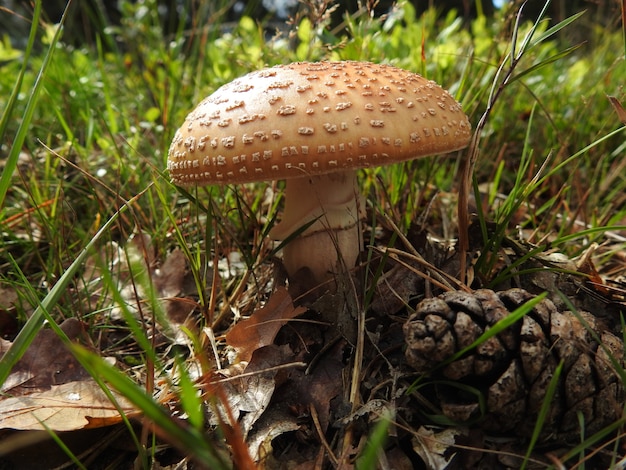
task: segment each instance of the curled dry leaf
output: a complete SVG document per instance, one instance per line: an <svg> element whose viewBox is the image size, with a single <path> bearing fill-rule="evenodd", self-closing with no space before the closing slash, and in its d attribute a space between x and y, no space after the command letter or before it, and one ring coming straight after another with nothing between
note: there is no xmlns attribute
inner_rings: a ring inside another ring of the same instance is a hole
<svg viewBox="0 0 626 470"><path fill-rule="evenodd" d="M226 335L226 343L237 350L239 361L249 361L254 351L264 346L272 344L280 328L290 320L306 312L306 307L295 307L290 296L285 288L279 288L270 298L267 304L253 313L250 317L239 322Z"/></svg>
<svg viewBox="0 0 626 470"><path fill-rule="evenodd" d="M272 441L283 434L296 431L300 428L296 417L293 413L289 413L286 408L272 407L265 413L257 423L247 440L251 455L256 462L265 462L272 457L273 450ZM269 468L268 464L265 468Z"/></svg>
<svg viewBox="0 0 626 470"><path fill-rule="evenodd" d="M428 468L435 470L441 470L446 469L454 457L454 448L459 431L454 429L447 429L437 432L431 430L421 426L414 434L412 441L413 450L427 463Z"/></svg>

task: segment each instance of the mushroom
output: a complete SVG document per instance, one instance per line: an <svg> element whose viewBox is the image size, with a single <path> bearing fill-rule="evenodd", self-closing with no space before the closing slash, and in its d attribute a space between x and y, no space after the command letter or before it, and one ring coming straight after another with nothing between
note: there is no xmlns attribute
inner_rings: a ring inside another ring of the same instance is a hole
<svg viewBox="0 0 626 470"><path fill-rule="evenodd" d="M356 169L391 164L429 155L451 152L466 147L470 139L471 126L461 107L450 94L434 82L414 73L388 65L352 61L292 63L252 72L221 87L199 104L176 133L169 150L167 167L174 184L181 186L242 183L266 180L286 179L284 211L281 222L272 229L270 236L275 240L285 240L298 233L283 249L283 260L289 279L307 272L311 287L331 279L340 271L354 267L362 245L360 222L364 215L364 204L357 184Z"/></svg>

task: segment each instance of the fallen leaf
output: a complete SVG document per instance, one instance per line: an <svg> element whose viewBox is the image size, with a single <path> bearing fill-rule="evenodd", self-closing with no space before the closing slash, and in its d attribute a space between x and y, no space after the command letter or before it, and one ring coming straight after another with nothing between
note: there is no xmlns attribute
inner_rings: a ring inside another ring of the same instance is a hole
<svg viewBox="0 0 626 470"><path fill-rule="evenodd" d="M253 313L250 317L239 322L226 334L226 343L237 350L239 361L249 361L254 351L264 346L271 345L280 328L290 320L308 311L303 307L294 307L291 297L285 288L279 288L270 298L267 304Z"/></svg>
<svg viewBox="0 0 626 470"><path fill-rule="evenodd" d="M296 408L309 411L311 405L315 408L322 431L328 430L331 415L338 416L343 412L337 408L342 408L343 404L341 400L334 400L342 395L343 389L342 379L345 365L342 359L346 344L342 341L337 341L335 345L323 354L312 368L308 372L300 369L291 370L289 377L276 392L275 401L287 403Z"/></svg>
<svg viewBox="0 0 626 470"><path fill-rule="evenodd" d="M56 333L50 329L42 329L37 334L30 346L13 368L10 374L2 385L0 400L0 429L33 430L44 430L49 428L55 431L66 431L107 426L121 421L121 415L99 386L71 353ZM82 322L75 318L65 319L60 327L70 340L78 338L84 331ZM126 414L137 412L121 395L111 392ZM9 342L1 342L0 352L5 350Z"/></svg>
<svg viewBox="0 0 626 470"><path fill-rule="evenodd" d="M56 432L68 431L106 426L121 422L122 418L118 410L94 380L85 380L53 386L48 390L24 396L6 398L0 402L0 429L31 430L45 430L49 428ZM115 392L111 391L122 412L128 416L138 415L138 410L123 397Z"/></svg>
<svg viewBox="0 0 626 470"><path fill-rule="evenodd" d="M587 284L601 295L605 297L609 297L609 291L603 279L596 268L593 259L594 254L595 254L600 246L596 243L591 243L585 251L576 261L577 270L587 276Z"/></svg>
<svg viewBox="0 0 626 470"><path fill-rule="evenodd" d="M412 443L413 449L423 460L426 464L426 467L435 470L442 470L446 469L454 457L455 454L451 451L456 443L456 437L461 433L453 429L446 429L437 433L424 427L420 427L413 435Z"/></svg>
<svg viewBox="0 0 626 470"><path fill-rule="evenodd" d="M220 389L220 396L224 403L216 403L217 407L214 412L226 417L226 406L241 428L243 437L246 437L257 421L268 407L277 384L278 367L288 362L291 358L290 351L287 345L281 346L271 345L256 350L244 371L237 363L228 369L219 371L206 388L209 395L219 395L211 391L218 385ZM211 424L216 424L219 416L210 416Z"/></svg>
<svg viewBox="0 0 626 470"><path fill-rule="evenodd" d="M160 268L155 271L152 277L155 287L161 298L165 299L164 304L168 319L179 324L183 324L195 307L195 304L180 296L184 289L186 270L186 260L182 251L178 249L174 249L166 258Z"/></svg>
<svg viewBox="0 0 626 470"><path fill-rule="evenodd" d="M19 303L19 298L16 290L11 286L4 286L0 284L0 338L6 338L16 336L18 329L18 325L16 307Z"/></svg>
<svg viewBox="0 0 626 470"><path fill-rule="evenodd" d="M50 329L42 329L37 334L30 346L12 369L11 373L2 385L0 391L6 394L8 392L14 397L47 390L52 386L85 379L90 376L87 372L74 357L54 331ZM60 326L70 340L76 339L83 331L82 323L77 318L68 318Z"/></svg>
<svg viewBox="0 0 626 470"><path fill-rule="evenodd" d="M181 326L195 331L196 319L191 315L198 305L193 299L196 289L184 255L181 250L176 249L169 253L161 263L156 257L156 250L149 235L145 234L135 234L122 246L115 242L108 243L86 261L82 281L84 290L89 293L95 307L102 311L107 311L111 320L125 322L126 311L144 320L152 316L147 313L151 307L149 300L155 294L166 315L160 315L161 309L155 310L157 323L149 326L154 327L156 334L164 334L172 344L189 345L189 338ZM115 286L122 301L123 306L109 293L111 285ZM102 275L105 270L108 276Z"/></svg>
<svg viewBox="0 0 626 470"><path fill-rule="evenodd" d="M257 422L247 441L252 458L257 462L262 462L273 453L272 441L277 437L285 433L296 431L301 427L297 422L297 417L289 413L284 409L273 407Z"/></svg>
<svg viewBox="0 0 626 470"><path fill-rule="evenodd" d="M218 414L222 416L226 416L226 412L222 407L226 405L228 406L235 419L239 422L244 438L257 420L265 410L272 397L275 387L275 383L273 374L268 374L260 373L240 378L234 377L233 380L223 383L222 388L227 404L218 403L215 416L210 416L211 425L218 425Z"/></svg>

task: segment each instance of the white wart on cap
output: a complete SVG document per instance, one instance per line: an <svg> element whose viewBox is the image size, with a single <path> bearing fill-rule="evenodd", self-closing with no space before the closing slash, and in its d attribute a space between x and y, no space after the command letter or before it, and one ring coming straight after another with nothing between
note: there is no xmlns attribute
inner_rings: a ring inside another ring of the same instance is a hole
<svg viewBox="0 0 626 470"><path fill-rule="evenodd" d="M359 223L363 209L356 184L355 169L390 164L429 155L446 153L466 147L470 141L471 126L461 107L451 95L434 82L414 73L391 66L366 62L343 61L339 62L296 63L278 66L250 73L220 88L200 103L177 132L170 147L167 167L174 184L185 186L194 185L243 183L264 180L287 179L283 221L273 230L272 237L281 240L311 221L316 220L300 237L286 245L284 255L287 272L292 275L301 268L308 268L316 282L326 279L336 270L338 259L349 268L354 265L360 248ZM319 256L311 252L310 246L327 246ZM324 240L310 239L316 234Z"/></svg>

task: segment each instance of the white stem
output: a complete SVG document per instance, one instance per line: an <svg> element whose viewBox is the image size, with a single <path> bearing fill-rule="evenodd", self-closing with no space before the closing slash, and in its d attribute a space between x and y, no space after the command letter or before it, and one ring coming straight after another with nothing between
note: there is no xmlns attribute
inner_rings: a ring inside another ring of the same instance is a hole
<svg viewBox="0 0 626 470"><path fill-rule="evenodd" d="M277 240L284 240L305 225L314 221L305 231L286 245L283 251L284 266L291 278L302 269L308 269L315 282L322 282L331 278L338 272L354 266L362 245L360 225L360 221L363 217L364 207L357 183L356 171L349 170L325 175L288 179L286 183L284 214L280 223L272 229L270 236Z"/></svg>

